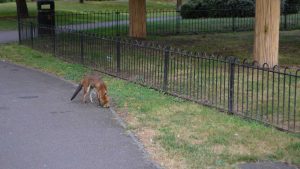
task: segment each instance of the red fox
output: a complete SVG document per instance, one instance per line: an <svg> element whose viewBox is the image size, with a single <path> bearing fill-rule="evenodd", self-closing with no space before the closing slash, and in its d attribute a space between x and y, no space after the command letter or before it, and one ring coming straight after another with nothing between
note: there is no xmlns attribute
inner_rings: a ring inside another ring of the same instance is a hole
<svg viewBox="0 0 300 169"><path fill-rule="evenodd" d="M72 96L71 99L72 100L75 98L82 88L83 86L83 93L82 102L85 103L86 103L86 97L90 92L91 88L95 88L97 95L98 100L100 105L101 105L106 108L109 108L109 98L107 92L107 88L105 84L98 76L92 75L86 75L88 76L84 76L79 85Z"/></svg>

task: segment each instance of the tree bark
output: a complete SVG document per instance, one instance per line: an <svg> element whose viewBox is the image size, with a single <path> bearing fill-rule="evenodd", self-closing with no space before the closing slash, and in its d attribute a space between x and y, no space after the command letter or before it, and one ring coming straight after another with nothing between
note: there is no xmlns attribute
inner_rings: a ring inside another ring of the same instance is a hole
<svg viewBox="0 0 300 169"><path fill-rule="evenodd" d="M280 0L256 0L256 4L255 25L255 31L254 54L254 60L258 62L261 66L266 63L271 67L278 64L279 37L280 19Z"/></svg>
<svg viewBox="0 0 300 169"><path fill-rule="evenodd" d="M176 7L177 10L180 10L182 5L182 0L177 0Z"/></svg>
<svg viewBox="0 0 300 169"><path fill-rule="evenodd" d="M146 0L129 0L129 36L135 38L145 38L147 33L146 30Z"/></svg>
<svg viewBox="0 0 300 169"><path fill-rule="evenodd" d="M25 18L29 17L28 10L26 2L26 0L16 0L17 12L17 16L21 18Z"/></svg>
<svg viewBox="0 0 300 169"><path fill-rule="evenodd" d="M84 3L84 0L79 0L80 3Z"/></svg>

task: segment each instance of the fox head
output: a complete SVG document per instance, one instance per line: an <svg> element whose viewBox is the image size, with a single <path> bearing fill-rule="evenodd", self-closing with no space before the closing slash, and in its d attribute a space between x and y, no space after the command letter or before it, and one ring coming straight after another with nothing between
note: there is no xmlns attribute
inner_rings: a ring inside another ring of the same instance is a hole
<svg viewBox="0 0 300 169"><path fill-rule="evenodd" d="M109 102L109 98L106 85L104 84L106 83L100 82L102 83L98 83L96 86L98 95L99 104L100 103L103 107L108 108L110 107Z"/></svg>
<svg viewBox="0 0 300 169"><path fill-rule="evenodd" d="M107 93L107 90L105 90L101 92L100 97L100 101L103 107L108 108L110 107L109 102L109 97Z"/></svg>

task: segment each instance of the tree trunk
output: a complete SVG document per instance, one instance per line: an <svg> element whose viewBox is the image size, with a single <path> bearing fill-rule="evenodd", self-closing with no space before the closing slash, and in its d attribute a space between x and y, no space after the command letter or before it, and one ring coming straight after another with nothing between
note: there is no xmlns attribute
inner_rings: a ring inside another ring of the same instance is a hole
<svg viewBox="0 0 300 169"><path fill-rule="evenodd" d="M84 3L84 0L79 0L80 3Z"/></svg>
<svg viewBox="0 0 300 169"><path fill-rule="evenodd" d="M179 10L181 9L182 4L182 0L177 0L176 9Z"/></svg>
<svg viewBox="0 0 300 169"><path fill-rule="evenodd" d="M28 12L27 3L26 5L26 0L16 0L17 12L17 16L21 18L25 18L29 17Z"/></svg>
<svg viewBox="0 0 300 169"><path fill-rule="evenodd" d="M147 33L146 30L146 0L129 0L129 35L130 37L139 38L145 38Z"/></svg>
<svg viewBox="0 0 300 169"><path fill-rule="evenodd" d="M267 63L271 67L278 64L279 37L280 19L280 0L256 0L256 4L255 25L255 31L254 54L254 60L258 62L261 65Z"/></svg>

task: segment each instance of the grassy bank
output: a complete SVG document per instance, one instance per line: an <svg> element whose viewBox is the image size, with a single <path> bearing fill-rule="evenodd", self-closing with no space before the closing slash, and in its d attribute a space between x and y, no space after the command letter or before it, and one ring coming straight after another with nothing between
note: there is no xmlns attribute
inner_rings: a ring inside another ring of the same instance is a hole
<svg viewBox="0 0 300 169"><path fill-rule="evenodd" d="M235 168L239 163L262 160L279 160L298 165L300 165L300 135L289 134L275 130L253 122L248 122L237 117L227 115L216 110L166 95L162 93L121 80L104 75L104 79L107 83L109 87L109 94L113 99L114 107L122 117L126 120L130 129L134 131L150 153L154 159L167 168ZM78 82L82 75L92 71L89 69L76 64L70 64L57 59L47 54L43 54L22 46L14 45L0 45L0 59L5 60L35 68L51 73L69 80Z"/></svg>

